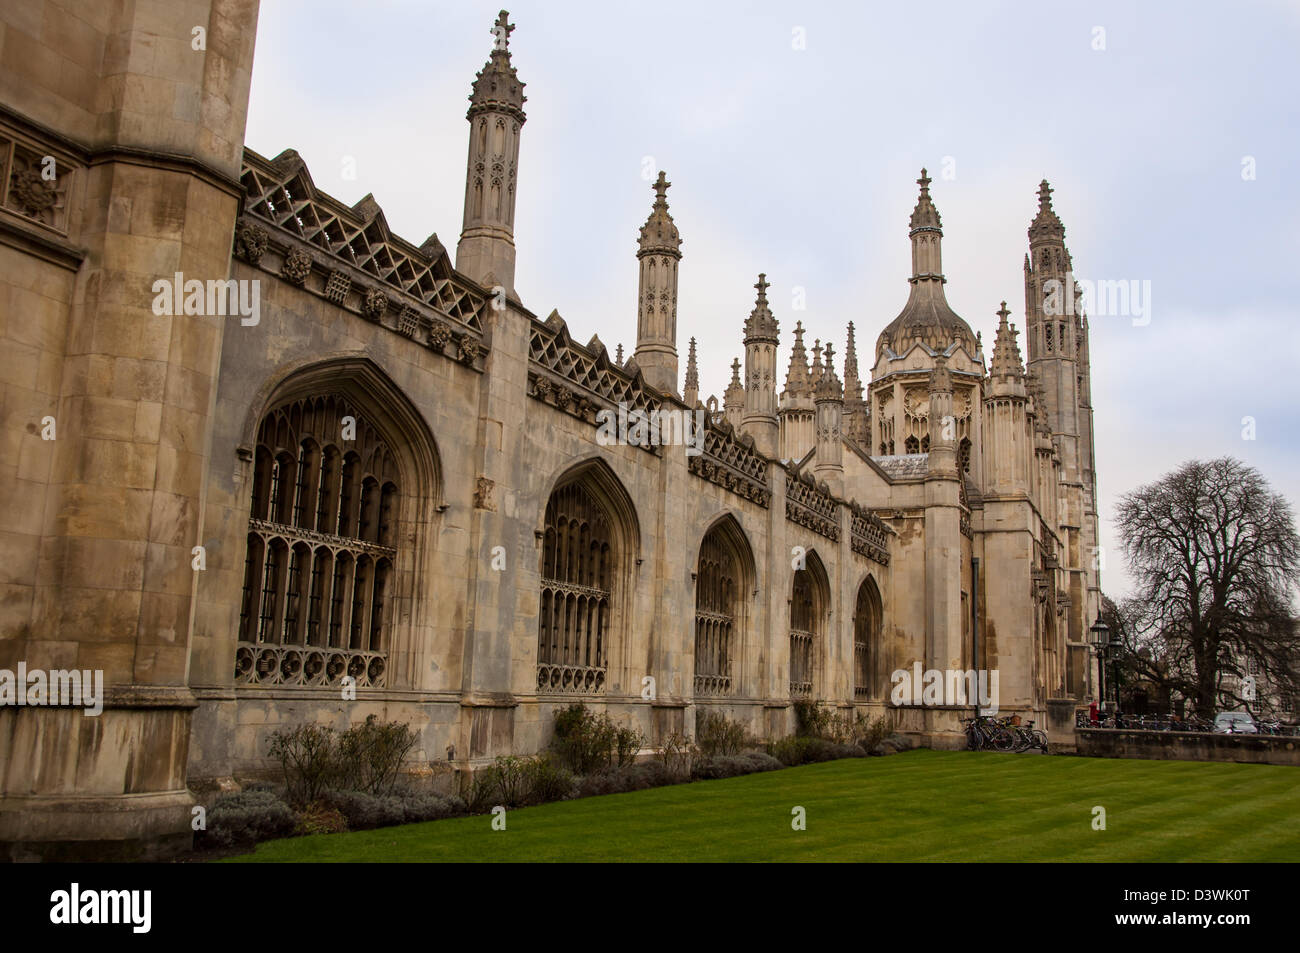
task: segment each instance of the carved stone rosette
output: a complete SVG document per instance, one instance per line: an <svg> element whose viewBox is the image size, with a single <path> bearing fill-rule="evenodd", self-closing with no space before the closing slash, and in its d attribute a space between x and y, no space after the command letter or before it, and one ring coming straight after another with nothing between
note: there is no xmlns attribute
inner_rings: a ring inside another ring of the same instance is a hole
<svg viewBox="0 0 1300 953"><path fill-rule="evenodd" d="M265 228L255 223L242 223L236 231L234 254L254 266L258 266L268 244L268 234Z"/></svg>
<svg viewBox="0 0 1300 953"><path fill-rule="evenodd" d="M311 272L312 264L310 257L299 249L293 249L286 256L282 266L281 273L284 278L295 285L303 285Z"/></svg>
<svg viewBox="0 0 1300 953"><path fill-rule="evenodd" d="M379 288L371 288L366 290L363 297L362 308L364 315L372 320L378 321L386 311L388 306L388 295Z"/></svg>

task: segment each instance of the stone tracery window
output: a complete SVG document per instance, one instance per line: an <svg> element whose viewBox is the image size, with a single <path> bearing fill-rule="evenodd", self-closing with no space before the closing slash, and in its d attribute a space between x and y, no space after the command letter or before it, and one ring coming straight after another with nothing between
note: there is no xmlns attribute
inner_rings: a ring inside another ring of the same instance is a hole
<svg viewBox="0 0 1300 953"><path fill-rule="evenodd" d="M714 529L705 536L700 549L696 586L694 691L698 695L730 694L734 688L732 673L732 654L735 650L740 582L739 563L718 530Z"/></svg>
<svg viewBox="0 0 1300 953"><path fill-rule="evenodd" d="M332 685L351 675L359 686L384 686L388 651L385 609L396 556L395 511L399 482L397 466L390 448L369 420L340 395L296 399L269 412L260 424L254 454L252 499L235 673L237 682L256 684Z"/></svg>
<svg viewBox="0 0 1300 953"><path fill-rule="evenodd" d="M873 579L869 577L859 586L854 621L854 696L857 701L870 698L874 683L873 666L873 652L879 652L882 629L882 616L879 592Z"/></svg>
<svg viewBox="0 0 1300 953"><path fill-rule="evenodd" d="M615 549L611 521L601 505L579 481L555 490L547 504L542 556L538 648L538 690L543 693L603 693L606 682Z"/></svg>
<svg viewBox="0 0 1300 953"><path fill-rule="evenodd" d="M813 679L814 641L817 626L814 582L808 570L800 569L795 572L790 607L790 696L797 698L807 698L813 695Z"/></svg>

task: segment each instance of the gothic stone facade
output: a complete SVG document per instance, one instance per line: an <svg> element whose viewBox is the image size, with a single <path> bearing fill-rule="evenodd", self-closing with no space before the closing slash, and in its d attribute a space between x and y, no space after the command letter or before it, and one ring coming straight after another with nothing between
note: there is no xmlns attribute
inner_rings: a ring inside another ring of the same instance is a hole
<svg viewBox="0 0 1300 953"><path fill-rule="evenodd" d="M694 347L679 391L676 296L681 241L660 175L638 249L637 349L612 356L596 335L581 344L556 311L541 320L515 295L513 227L525 101L502 14L489 60L472 85L464 219L455 261L434 235L418 246L392 234L370 196L350 207L319 191L295 152L267 159L242 147L257 10L256 0L197 0L181 5L92 5L37 0L4 6L0 94L0 281L3 285L0 668L102 669L109 688L102 716L67 707L0 707L0 841L11 858L82 853L146 857L188 841L192 784L266 773L269 733L308 720L342 726L374 713L420 729L416 766L448 760L460 770L546 746L555 709L581 700L657 737L692 730L698 711L717 708L767 739L792 732L796 699L823 700L846 712L891 713L902 729L933 745L956 745L966 707L888 705L895 669L997 669L1000 707L1044 721L1068 744L1073 706L1090 692L1084 636L1097 611L1096 518L1086 320L1047 313L1047 283L1072 268L1044 182L1025 263L1027 366L1004 306L989 366L978 338L944 301L939 222L925 173L910 229L914 266L908 303L879 336L865 393L850 323L840 382L831 344L808 353L796 325L784 390L776 392L780 330L761 275L728 392L700 402ZM604 445L597 414L618 409L703 412L703 446ZM158 285L182 278L259 283L257 323L195 305L157 309ZM206 47L194 50L192 24L206 25Z"/></svg>

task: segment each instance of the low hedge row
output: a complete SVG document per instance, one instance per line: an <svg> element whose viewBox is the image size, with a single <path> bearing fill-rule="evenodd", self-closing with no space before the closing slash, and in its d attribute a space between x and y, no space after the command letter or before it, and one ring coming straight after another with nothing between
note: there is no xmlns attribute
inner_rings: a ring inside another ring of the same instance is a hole
<svg viewBox="0 0 1300 953"><path fill-rule="evenodd" d="M884 722L841 725L811 704L799 717L804 733L767 744L766 751L750 750L759 744L724 716L707 712L697 720L697 742L678 734L665 739L656 760L634 760L645 740L638 730L616 726L607 716L594 714L579 704L558 712L552 751L533 757L502 756L466 780L459 796L446 797L400 783L394 772L416 737L406 726L379 722L373 717L341 734L309 725L274 734L270 751L285 769L284 798L261 782L219 798L207 814L205 829L196 834L196 848L234 849L277 837L362 830L486 812L497 806L514 808L576 798L634 791L697 780L718 779L879 752L879 738L886 730Z"/></svg>

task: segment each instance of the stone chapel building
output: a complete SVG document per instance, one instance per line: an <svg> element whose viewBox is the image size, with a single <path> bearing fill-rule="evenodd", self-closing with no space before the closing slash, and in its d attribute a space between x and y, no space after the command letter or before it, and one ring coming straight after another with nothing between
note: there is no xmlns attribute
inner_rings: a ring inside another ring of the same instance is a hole
<svg viewBox="0 0 1300 953"><path fill-rule="evenodd" d="M945 301L941 219L923 169L908 233L913 268L898 316L854 315L841 352L781 323L758 273L753 311L735 317L739 359L723 397L701 399L694 346L681 369L676 287L683 256L661 172L638 244L637 343L625 360L591 332L533 310L514 293L516 180L527 116L504 11L488 61L471 85L463 228L453 255L434 234L417 245L393 233L370 195L350 207L318 189L296 152L266 158L242 147L257 14L256 0L195 0L179 20L170 5L33 0L0 9L0 309L4 452L0 457L0 668L103 670L107 690L101 716L70 706L0 707L0 845L7 856L152 856L189 843L191 785L265 773L269 732L307 720L343 726L375 713L420 730L416 759L471 770L498 755L544 749L556 709L581 700L658 738L717 708L765 739L792 733L796 700L822 700L845 712L886 713L925 744L958 747L970 705L890 704L895 670L997 670L1000 709L1037 719L1068 746L1075 706L1092 692L1085 632L1099 612L1096 488L1087 318L1044 303L1073 267L1047 182L1040 184L1025 260L1025 354L1004 302L991 351ZM621 407L630 414L704 410L701 453L679 445L602 443L599 420ZM258 282L258 323L214 311L211 298L158 311L158 283L183 280ZM862 375L855 329L880 329ZM193 52L192 23L206 24L206 50Z"/></svg>

